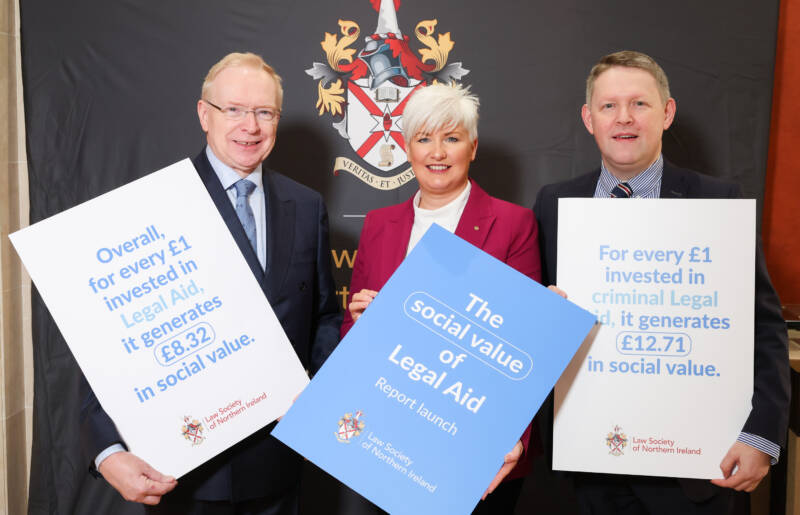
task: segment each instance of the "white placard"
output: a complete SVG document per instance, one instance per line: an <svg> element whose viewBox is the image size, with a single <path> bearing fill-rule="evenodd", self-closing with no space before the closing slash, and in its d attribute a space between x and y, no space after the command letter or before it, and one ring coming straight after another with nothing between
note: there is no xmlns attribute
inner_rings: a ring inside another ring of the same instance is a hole
<svg viewBox="0 0 800 515"><path fill-rule="evenodd" d="M309 379L257 282L188 158L15 233L10 237L56 323L105 411L109 414L130 450L161 472L179 477L285 413L295 396L304 388Z"/></svg>
<svg viewBox="0 0 800 515"><path fill-rule="evenodd" d="M603 324L593 342L584 344L555 388L554 468L562 470L695 478L721 478L720 462L737 437L750 411L753 383L755 200L619 199L559 199L557 283L576 304L597 314Z"/></svg>

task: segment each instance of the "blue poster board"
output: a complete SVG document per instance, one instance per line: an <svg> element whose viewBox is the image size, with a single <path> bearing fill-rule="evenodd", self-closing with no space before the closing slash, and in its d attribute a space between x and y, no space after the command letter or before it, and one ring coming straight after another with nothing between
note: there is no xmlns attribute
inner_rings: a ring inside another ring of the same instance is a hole
<svg viewBox="0 0 800 515"><path fill-rule="evenodd" d="M400 266L271 434L389 513L470 513L489 483L597 319L593 316L465 241L434 224Z"/></svg>

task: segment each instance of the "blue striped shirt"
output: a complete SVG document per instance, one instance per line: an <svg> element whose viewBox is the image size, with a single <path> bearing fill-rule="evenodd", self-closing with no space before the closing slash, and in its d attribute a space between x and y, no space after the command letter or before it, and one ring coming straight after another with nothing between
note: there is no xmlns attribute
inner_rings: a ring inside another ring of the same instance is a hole
<svg viewBox="0 0 800 515"><path fill-rule="evenodd" d="M664 162L661 153L656 161L643 171L627 181L633 193L633 198L659 198ZM750 446L770 456L772 466L778 462L780 455L780 446L760 436L745 432L741 432L736 440ZM612 175L601 160L601 171L594 194L594 198L610 198L610 193L621 181Z"/></svg>
<svg viewBox="0 0 800 515"><path fill-rule="evenodd" d="M736 440L769 455L771 457L770 464L774 465L778 462L780 455L780 446L777 444L769 440L757 435L745 432L741 432Z"/></svg>
<svg viewBox="0 0 800 515"><path fill-rule="evenodd" d="M663 156L660 154L656 161L643 171L638 174L627 182L633 192L633 198L659 198L660 194L660 189L664 163ZM611 190L622 181L612 175L610 171L606 168L605 163L601 161L601 171L594 195L595 198L609 198Z"/></svg>

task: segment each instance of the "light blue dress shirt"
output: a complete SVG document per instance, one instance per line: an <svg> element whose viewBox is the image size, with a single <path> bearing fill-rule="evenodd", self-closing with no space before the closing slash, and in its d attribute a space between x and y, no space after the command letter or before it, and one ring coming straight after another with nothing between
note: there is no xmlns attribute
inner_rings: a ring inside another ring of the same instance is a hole
<svg viewBox="0 0 800 515"><path fill-rule="evenodd" d="M627 181L633 193L633 198L660 198L660 189L664 163L663 156L659 155L658 159L646 169ZM601 159L601 173L596 188L594 198L610 198L610 193L617 185L621 181L612 175Z"/></svg>

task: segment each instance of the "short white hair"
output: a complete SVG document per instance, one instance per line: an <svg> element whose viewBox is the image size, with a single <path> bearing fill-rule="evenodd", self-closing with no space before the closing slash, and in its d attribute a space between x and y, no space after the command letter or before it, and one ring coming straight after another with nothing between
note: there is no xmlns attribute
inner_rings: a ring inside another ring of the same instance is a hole
<svg viewBox="0 0 800 515"><path fill-rule="evenodd" d="M402 121L403 125L403 136L407 143L419 132L432 133L444 128L453 128L461 126L468 132L469 138L473 141L477 139L478 133L477 129L479 100L477 96L469 92L469 88L456 84L449 85L443 84L434 84L422 88L413 93L404 109Z"/></svg>

